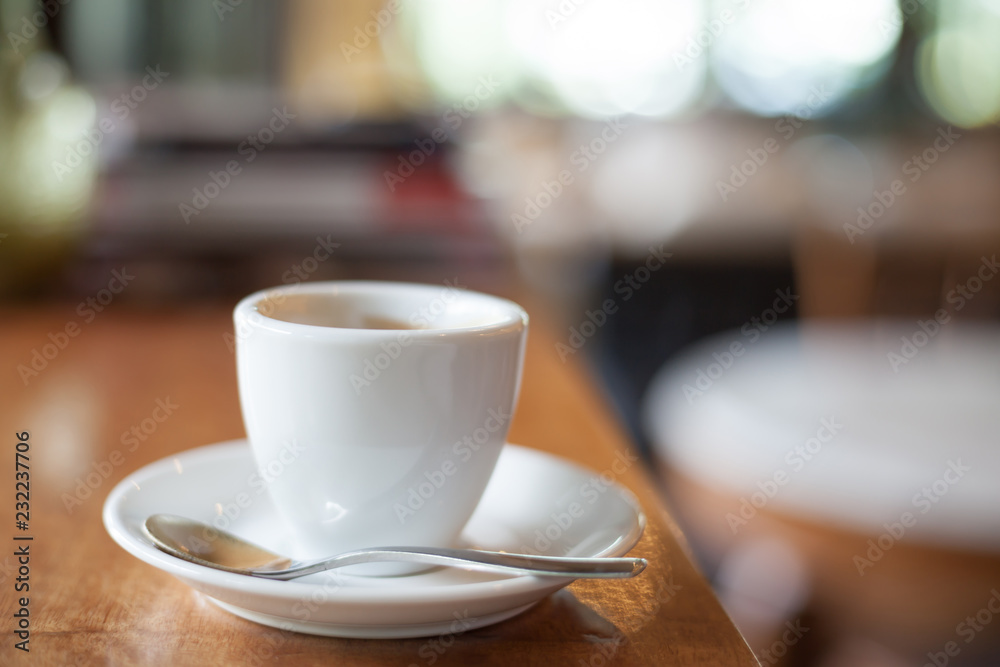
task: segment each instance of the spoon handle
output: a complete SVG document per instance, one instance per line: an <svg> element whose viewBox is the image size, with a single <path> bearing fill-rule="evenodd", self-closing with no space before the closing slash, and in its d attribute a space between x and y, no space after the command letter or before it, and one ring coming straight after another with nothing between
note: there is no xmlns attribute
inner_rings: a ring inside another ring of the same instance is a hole
<svg viewBox="0 0 1000 667"><path fill-rule="evenodd" d="M318 561L297 564L290 568L277 571L252 571L253 576L283 580L292 579L323 571L356 564L376 562L408 562L480 570L573 578L627 578L635 576L644 570L648 562L641 558L577 558L527 555L464 549L397 547L386 547L349 552Z"/></svg>

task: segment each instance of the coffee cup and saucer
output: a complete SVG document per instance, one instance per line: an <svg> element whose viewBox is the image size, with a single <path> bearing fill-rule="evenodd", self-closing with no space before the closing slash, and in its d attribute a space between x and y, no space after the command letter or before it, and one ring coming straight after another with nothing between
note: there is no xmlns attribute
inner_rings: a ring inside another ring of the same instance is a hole
<svg viewBox="0 0 1000 667"><path fill-rule="evenodd" d="M616 484L598 494L591 489L596 474L560 458L505 441L520 389L528 316L520 306L506 299L452 287L380 282L317 282L266 290L243 298L234 311L238 383L247 439L195 448L146 466L121 480L104 503L104 524L115 541L138 558L181 579L227 611L265 625L314 634L349 637L416 637L463 631L508 619L569 583L572 579L383 563L359 565L288 581L261 580L207 568L159 552L144 534L142 524L150 514L170 513L198 520L302 561L374 546L463 547L554 556L599 557L624 555L639 541L645 521L634 495Z"/></svg>

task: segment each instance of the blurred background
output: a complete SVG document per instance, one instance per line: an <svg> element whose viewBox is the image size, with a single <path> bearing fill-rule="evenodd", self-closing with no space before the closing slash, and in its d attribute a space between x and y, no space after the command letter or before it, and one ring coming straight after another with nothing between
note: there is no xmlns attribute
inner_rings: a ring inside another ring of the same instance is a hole
<svg viewBox="0 0 1000 667"><path fill-rule="evenodd" d="M329 1L319 0L0 0L0 293L8 305L82 302L100 313L113 271L126 271L115 308L198 308L277 284L352 277L443 282L527 298L543 305L563 341L552 353L588 362L657 477L722 600L764 665L1000 665L1000 557L998 332L1000 223L1000 3L996 0L513 0Z"/></svg>

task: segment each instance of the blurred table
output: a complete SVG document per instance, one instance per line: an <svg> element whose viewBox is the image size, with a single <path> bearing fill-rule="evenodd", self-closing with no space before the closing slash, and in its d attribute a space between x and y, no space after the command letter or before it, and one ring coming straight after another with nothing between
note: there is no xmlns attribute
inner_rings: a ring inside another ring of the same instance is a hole
<svg viewBox="0 0 1000 667"><path fill-rule="evenodd" d="M2 637L0 663L46 665L134 664L149 665L303 664L400 665L539 664L562 665L757 665L756 660L689 558L683 538L639 462L615 477L638 496L648 519L645 535L631 554L649 559L650 567L635 580L608 582L578 581L512 620L457 636L445 652L429 649L428 638L401 640L347 640L285 633L229 615L172 577L137 560L113 543L100 522L103 500L118 481L143 465L186 449L244 436L237 396L234 358L224 335L231 333L230 305L194 305L183 309L138 311L116 303L88 321L72 306L0 310L0 348L3 358L0 388L0 414L7 456L0 513L7 534L0 562ZM532 321L522 395L510 440L566 457L598 471L607 470L630 446L576 355L563 364L555 349L556 338L530 306ZM31 456L30 592L14 593L18 570L15 535L14 498L16 433L30 430ZM30 598L30 654L15 649L13 613L22 594ZM151 418L159 401L178 406L160 423ZM110 455L133 436L141 443L121 460ZM37 376L26 373L37 349ZM67 331L67 322L77 323L74 336Z"/></svg>

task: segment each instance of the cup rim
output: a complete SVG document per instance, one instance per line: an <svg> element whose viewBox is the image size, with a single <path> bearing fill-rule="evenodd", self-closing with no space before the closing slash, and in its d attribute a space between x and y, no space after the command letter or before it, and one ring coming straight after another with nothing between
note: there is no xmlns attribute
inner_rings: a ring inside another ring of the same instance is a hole
<svg viewBox="0 0 1000 667"><path fill-rule="evenodd" d="M432 284L412 282L367 280L306 282L272 287L259 290L242 298L234 308L233 315L237 327L243 321L251 326L280 333L313 336L361 336L374 338L395 337L406 335L415 338L439 337L443 334L475 334L498 333L526 328L529 320L527 312L517 303L505 298L448 284ZM390 290L417 292L451 290L460 294L464 297L503 306L508 312L501 318L494 322L469 326L431 326L426 328L374 329L343 327L297 323L275 318L263 313L259 307L260 302L279 296L298 294L323 294L338 290L350 290L352 294Z"/></svg>

